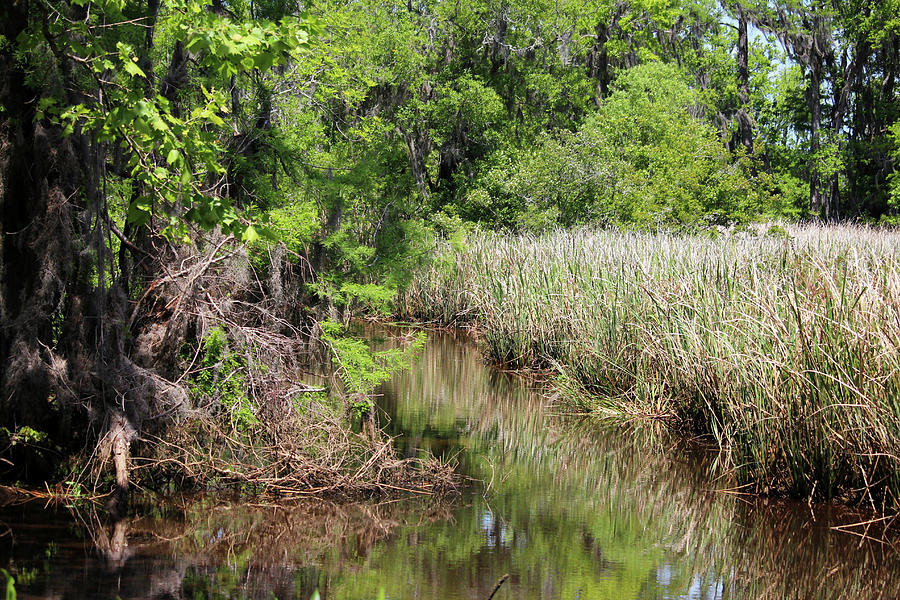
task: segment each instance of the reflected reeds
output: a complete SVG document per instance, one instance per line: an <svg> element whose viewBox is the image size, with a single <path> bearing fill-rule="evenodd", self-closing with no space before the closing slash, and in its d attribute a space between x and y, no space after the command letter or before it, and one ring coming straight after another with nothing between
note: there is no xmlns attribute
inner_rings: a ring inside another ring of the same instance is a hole
<svg viewBox="0 0 900 600"><path fill-rule="evenodd" d="M832 530L833 525L864 520L872 515L846 509L812 510L804 503L753 500L725 491L737 487L729 478L713 479L715 454L670 434L658 424L638 422L630 426L597 424L596 420L565 416L546 386L484 367L474 345L457 336L435 335L415 368L383 387L382 407L394 418L388 426L408 453L439 440L446 452L457 452L466 473L483 481L485 497L474 502L467 524L457 515L453 528L458 539L468 525L470 537L483 540L485 520L500 527L491 539L508 540L507 554L476 580L479 591L506 571L514 573L508 584L510 597L557 598L580 592L583 597L635 598L700 596L723 597L878 597L900 569L895 551L869 541L858 548L859 538ZM462 543L478 556L486 552L487 544ZM856 560L861 568L876 568L862 578L852 566ZM433 560L442 564L452 563L440 552Z"/></svg>

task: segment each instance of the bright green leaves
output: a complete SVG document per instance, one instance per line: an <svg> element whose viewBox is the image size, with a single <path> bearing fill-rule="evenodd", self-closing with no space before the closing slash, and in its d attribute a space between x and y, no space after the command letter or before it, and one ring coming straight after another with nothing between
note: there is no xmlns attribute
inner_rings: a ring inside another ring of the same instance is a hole
<svg viewBox="0 0 900 600"><path fill-rule="evenodd" d="M243 242L252 243L259 241L261 238L259 231L252 225L250 225L245 228L241 238Z"/></svg>
<svg viewBox="0 0 900 600"><path fill-rule="evenodd" d="M170 101L160 95L150 99L143 98L138 90L119 88L110 90L113 108L106 110L101 106L77 105L62 113L61 120L69 133L77 128L92 133L96 140L119 144L126 153L130 177L145 193L132 200L127 212L127 219L134 224L144 225L158 210L170 221L165 231L173 238L183 238L186 234L178 219L170 220L168 216L179 215L207 229L220 224L224 230L240 234L244 226L227 201L204 193L202 183L209 175L219 176L224 172L220 161L223 149L209 126L224 122L218 115L228 110L227 98L223 93L204 90L206 103L194 108L185 120L174 115Z"/></svg>
<svg viewBox="0 0 900 600"><path fill-rule="evenodd" d="M896 208L900 208L900 120L897 120L891 127L889 131L889 138L892 144L892 154L894 166L892 173L889 175L890 191L890 203Z"/></svg>
<svg viewBox="0 0 900 600"><path fill-rule="evenodd" d="M146 78L146 75L138 65L138 58L134 53L134 49L128 44L120 41L116 43L117 56L118 60L125 73L132 77ZM113 68L113 62L107 58L95 61L94 72Z"/></svg>
<svg viewBox="0 0 900 600"><path fill-rule="evenodd" d="M647 227L695 224L705 219L715 222L745 219L758 199L753 186L740 164L734 164L714 130L693 117L688 110L694 106L694 94L677 68L659 63L651 63L632 68L617 79L614 91L594 116L588 118L579 130L546 137L538 148L492 174L494 186L524 201L532 213L524 215L539 227L559 222L568 225L590 222Z"/></svg>
<svg viewBox="0 0 900 600"><path fill-rule="evenodd" d="M47 116L54 116L58 115L59 109L57 100L52 97L43 97L38 102L37 109L35 115L35 121L39 120Z"/></svg>
<svg viewBox="0 0 900 600"><path fill-rule="evenodd" d="M437 91L438 99L431 107L432 118L439 128L444 130L445 137L455 127L464 126L470 131L480 133L485 131L506 115L502 100L493 88L486 86L480 78L465 73Z"/></svg>
<svg viewBox="0 0 900 600"><path fill-rule="evenodd" d="M70 0L73 5L84 7L91 5L97 13L109 15L120 15L125 7L126 3L126 0Z"/></svg>
<svg viewBox="0 0 900 600"><path fill-rule="evenodd" d="M245 228L241 223L238 215L234 208L227 199L215 196L209 196L198 193L191 198L190 208L184 216L188 220L198 224L205 229L211 229L218 225L222 230L242 235Z"/></svg>
<svg viewBox="0 0 900 600"><path fill-rule="evenodd" d="M144 73L136 63L137 59L135 56L133 59L127 59L122 62L125 72L135 77L147 77Z"/></svg>
<svg viewBox="0 0 900 600"><path fill-rule="evenodd" d="M329 320L320 323L322 330L321 340L329 347L333 359L337 366L337 374L344 384L346 393L357 395L368 395L381 383L388 380L393 373L406 369L424 345L426 339L424 332L417 332L406 347L376 351L372 350L366 341L347 334L344 326Z"/></svg>
<svg viewBox="0 0 900 600"><path fill-rule="evenodd" d="M145 225L150 219L152 215L152 203L149 197L143 196L134 200L129 204L126 217L128 221L139 226Z"/></svg>
<svg viewBox="0 0 900 600"><path fill-rule="evenodd" d="M62 50L87 70L93 83L86 95L97 99L70 106L59 106L50 98L39 100L37 116L57 119L66 135L81 132L121 149L135 193L125 213L130 222L141 226L157 216L172 239L186 239L189 224L207 228L219 227L250 243L266 232L249 226L227 199L220 197L213 182L222 180L227 159L226 142L234 136L230 114L231 98L221 90L231 76L258 69L262 70L291 61L308 45L310 25L298 19L286 19L278 23L232 19L213 12L207 5L196 0L178 0L167 5L158 29L169 43L181 41L199 66L199 76L190 83L194 98L180 98L177 109L169 99L148 91L148 74L141 65L141 49L134 45L145 33L133 20L122 18L121 11L131 3L124 0L76 0L74 4L91 8L87 19L68 21L65 5L59 5L51 24L51 33ZM48 43L37 31L21 39L19 51L36 51Z"/></svg>
<svg viewBox="0 0 900 600"><path fill-rule="evenodd" d="M198 55L201 66L216 72L221 78L256 69L265 70L287 61L299 51L308 46L310 23L303 23L298 19L285 19L278 23L264 22L242 22L233 20L202 9L198 3L190 0L175 2L173 24L179 38L183 39L187 50Z"/></svg>
<svg viewBox="0 0 900 600"><path fill-rule="evenodd" d="M225 327L216 326L209 330L202 342L200 366L189 379L188 388L194 401L207 403L223 417L227 419L237 434L248 434L259 422L256 413L258 405L247 393L248 364L240 350L234 349Z"/></svg>
<svg viewBox="0 0 900 600"><path fill-rule="evenodd" d="M183 162L183 158L181 153L178 148L173 148L169 150L166 156L166 161L168 165L173 166L177 166L178 163Z"/></svg>

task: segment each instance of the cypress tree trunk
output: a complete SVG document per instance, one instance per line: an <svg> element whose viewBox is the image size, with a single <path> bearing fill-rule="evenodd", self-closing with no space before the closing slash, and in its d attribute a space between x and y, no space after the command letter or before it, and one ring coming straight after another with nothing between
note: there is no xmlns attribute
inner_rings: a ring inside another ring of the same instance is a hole
<svg viewBox="0 0 900 600"><path fill-rule="evenodd" d="M607 23L603 22L598 22L595 28L595 42L588 56L588 66L589 76L596 80L595 99L595 103L599 106L602 99L608 96L610 80L608 51L605 44L609 41L609 27Z"/></svg>
<svg viewBox="0 0 900 600"><path fill-rule="evenodd" d="M13 56L15 44L8 44L0 55L0 104L5 108L0 130L0 317L0 423L27 426L47 434L51 443L69 455L105 439L116 417L129 423L135 422L137 404L125 399L127 389L136 381L126 358L122 331L128 299L112 281L107 206L100 186L104 147L78 131L64 138L59 126L36 117L37 100L47 91L29 88L25 66ZM35 445L11 445L1 451L0 477L28 480L49 479L61 456ZM42 19L42 5L16 0L0 9L0 33L8 40L17 40L21 34L29 35L29 19ZM48 41L68 104L92 101L90 90L76 86L68 58ZM121 452L129 440L123 438L116 448ZM133 434L138 428L130 426L124 429Z"/></svg>
<svg viewBox="0 0 900 600"><path fill-rule="evenodd" d="M71 362L65 360L53 350L65 341L65 328L61 323L66 314L84 310L90 303L76 289L81 254L74 239L85 220L80 208L83 175L76 152L84 141L75 136L63 140L58 129L42 121L35 122L35 93L26 84L27 73L13 55L10 43L0 54L0 103L5 110L0 128L0 283L0 417L4 422L30 426L52 434L67 436L75 413L68 410L59 415L57 408L77 401L75 390L69 387ZM30 7L27 0L17 0L0 9L0 33L8 40L15 40L27 29ZM23 461L16 457L16 474L24 477L41 475L34 471L34 461Z"/></svg>
<svg viewBox="0 0 900 600"><path fill-rule="evenodd" d="M810 114L810 171L809 175L810 195L810 211L813 217L820 217L822 210L822 202L819 188L820 181L816 156L820 149L821 109L820 96L821 58L813 47L810 51L809 69L810 73L809 85L807 89L806 98Z"/></svg>
<svg viewBox="0 0 900 600"><path fill-rule="evenodd" d="M738 35L737 58L738 84L738 95L740 106L737 115L740 143L748 155L752 154L753 148L753 136L752 125L748 110L750 94L749 89L749 55L748 32L748 19L742 7L738 6Z"/></svg>

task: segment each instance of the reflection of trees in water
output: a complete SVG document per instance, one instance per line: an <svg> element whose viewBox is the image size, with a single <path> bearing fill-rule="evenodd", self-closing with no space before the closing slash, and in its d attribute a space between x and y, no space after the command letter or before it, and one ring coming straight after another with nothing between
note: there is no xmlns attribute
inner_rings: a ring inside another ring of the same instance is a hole
<svg viewBox="0 0 900 600"><path fill-rule="evenodd" d="M17 579L19 592L31 596L65 599L96 598L145 599L215 597L237 591L245 598L308 598L316 588L325 599L334 576L358 571L373 548L395 535L399 527L415 529L450 516L448 505L431 498L377 503L339 504L318 500L286 506L219 503L207 499L150 511L149 516L105 524L97 514L48 514L39 507L3 509L16 515L2 517L12 528L0 547L0 557Z"/></svg>
<svg viewBox="0 0 900 600"><path fill-rule="evenodd" d="M594 420L557 416L563 411L519 379L485 368L473 346L452 337L434 334L417 367L384 387L383 405L394 415L393 431L428 447L429 437L437 433L447 448L466 448L460 460L470 474L487 482L490 500L482 506L477 502L470 516L457 512L455 524L445 532L458 552L418 553L420 561L437 564L470 561L488 574L471 581L473 598L507 569L514 573L508 585L517 595L545 598L566 597L578 591L599 597L653 597L659 594L693 594L703 590L715 597L884 597L900 573L899 554L874 542L857 546L860 539L830 530L831 524L868 518L809 509L804 503L748 501L710 488L730 488L728 481L709 478L711 457L656 426L604 427ZM461 573L418 565L419 571L438 573L434 589L459 585ZM386 571L401 552L393 551L378 567Z"/></svg>
<svg viewBox="0 0 900 600"><path fill-rule="evenodd" d="M688 456L688 449L669 440L657 427L634 430L598 427L596 421L553 415L565 411L546 395L548 387L486 368L472 347L445 336L434 336L417 366L384 387L383 405L394 416L393 433L427 441L435 433L467 450L460 459L469 474L485 481L489 500L476 502L472 510L457 512L454 525L433 525L436 537L453 540L431 552L410 552L420 564L403 564L403 550L393 551L377 566L384 574L400 561L402 571L435 572L434 590L457 587L465 580L470 598L489 593L497 577L508 571L513 575L507 585L511 594L526 597L638 597L657 587L655 570L675 552L699 556L724 515L713 494L704 491L705 469L695 460L672 460L671 455ZM676 594L687 591L693 570L676 565L665 587Z"/></svg>
<svg viewBox="0 0 900 600"><path fill-rule="evenodd" d="M148 561L147 556L158 556L162 544L148 540L135 543L129 522L124 520L104 524L95 512L89 514L46 512L39 506L20 506L2 509L3 520L10 525L11 535L1 541L0 552L4 564L15 578L20 597L36 597L75 600L83 598L142 599L181 598L181 587L188 561L163 556Z"/></svg>

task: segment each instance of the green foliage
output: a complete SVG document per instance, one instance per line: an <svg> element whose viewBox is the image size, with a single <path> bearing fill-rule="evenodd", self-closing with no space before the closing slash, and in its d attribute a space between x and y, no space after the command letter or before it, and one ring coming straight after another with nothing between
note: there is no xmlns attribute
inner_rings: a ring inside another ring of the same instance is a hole
<svg viewBox="0 0 900 600"><path fill-rule="evenodd" d="M154 216L161 218L169 238L187 240L189 223L208 229L218 226L249 242L257 238L260 232L241 218L228 199L208 192L207 181L224 176L222 133L228 130L225 119L230 111L230 99L224 87L228 77L286 64L307 47L310 25L292 17L276 23L263 21L241 21L219 15L195 0L180 0L167 4L160 26L172 42L177 41L197 57L198 66L206 76L197 86L202 93L187 110L182 110L161 94L147 93L148 75L140 66L141 52L127 27L108 27L106 22L127 22L124 15L135 10L132 2L77 2L92 8L86 21L69 21L65 3L47 3L50 41L42 31L20 36L18 52L31 53L49 44L54 52L75 56L93 81L104 101L66 104L57 95L40 98L37 118L51 117L69 134L78 131L88 133L98 142L108 142L122 149L131 181L145 193L131 199L127 213L128 222L143 226Z"/></svg>
<svg viewBox="0 0 900 600"><path fill-rule="evenodd" d="M306 252L308 247L319 227L316 207L313 203L304 201L298 198L288 202L285 206L272 209L266 213L267 224L280 241L284 242L287 248L293 252L298 254Z"/></svg>
<svg viewBox="0 0 900 600"><path fill-rule="evenodd" d="M759 211L764 202L744 164L732 158L718 141L716 132L691 115L696 99L680 71L663 63L652 63L632 68L617 79L613 93L577 132L545 137L541 145L519 162L514 162L492 176L501 182L494 187L522 200L529 210L519 222L539 225L593 223L646 226L696 224L707 222L745 221Z"/></svg>
<svg viewBox="0 0 900 600"><path fill-rule="evenodd" d="M440 144L450 142L461 127L465 129L470 142L488 144L492 141L496 144L496 140L490 140L488 136L495 135L499 132L492 128L505 117L505 112L501 98L494 89L486 85L480 78L464 72L436 90L437 100L428 106L429 110L427 117L435 124L435 143Z"/></svg>
<svg viewBox="0 0 900 600"><path fill-rule="evenodd" d="M744 98L735 63L737 33L723 24L736 15L732 4L605 0L450 4L325 0L301 15L290 2L229 3L226 11L211 10L196 0L168 2L151 18L135 0L78 0L85 18L68 3L54 0L36 7L35 26L13 43L17 58L29 65L38 119L51 119L71 133L85 132L109 148L110 166L125 185L123 219L136 226L152 223L174 239L188 240L193 227L220 228L253 245L254 264L266 266L265 240L278 235L294 255L306 257L321 243L327 250L314 291L325 301L352 302L353 285L377 284L390 291L404 284L445 215L466 222L539 230L585 223L616 226L681 227L807 214L811 173L836 185L842 202L849 192L870 200L857 204L876 215L887 210L884 159L893 142L883 132L900 117L896 100L839 68L841 50L879 81L893 81L897 66L882 59L897 35L896 0L877 2L864 10L835 6L821 16L833 35L822 38L833 63L822 74L821 107L826 115L846 83L850 101L870 104L840 113L845 122L822 126L815 149L810 129L809 70L772 39L757 34L750 39L748 97ZM744 6L760 31L802 35L815 33L803 21L812 5L801 3L780 15L767 2ZM751 116L755 149L748 157L730 147L741 108ZM177 46L191 55L178 90L163 93ZM53 66L64 56L74 57L75 81L67 81ZM83 94L71 105L64 90L75 85ZM857 140L863 131L875 132L876 142ZM366 293L362 305L384 305Z"/></svg>
<svg viewBox="0 0 900 600"><path fill-rule="evenodd" d="M893 144L892 157L893 155L894 168L889 177L891 198L891 204L896 209L900 209L900 119L891 126L890 137Z"/></svg>
<svg viewBox="0 0 900 600"><path fill-rule="evenodd" d="M766 231L766 236L771 237L776 239L787 240L792 239L790 234L781 225L773 224Z"/></svg>
<svg viewBox="0 0 900 600"><path fill-rule="evenodd" d="M4 436L10 446L23 445L36 445L47 441L49 435L45 432L36 430L29 426L21 426L12 431L5 427L0 427L0 435Z"/></svg>
<svg viewBox="0 0 900 600"><path fill-rule="evenodd" d="M215 407L238 432L246 433L259 423L255 413L256 403L247 396L246 365L245 359L231 349L226 331L223 327L218 326L209 330L202 341L198 364L191 377L189 384L189 391L196 404L204 400L213 402Z"/></svg>
<svg viewBox="0 0 900 600"><path fill-rule="evenodd" d="M15 579L6 569L0 568L0 573L5 581L5 596L6 600L16 600L17 596L15 588Z"/></svg>
<svg viewBox="0 0 900 600"><path fill-rule="evenodd" d="M340 298L351 307L359 307L368 313L373 313L385 316L391 314L394 299L396 295L396 291L374 284L359 284L346 282L342 285L339 292Z"/></svg>
<svg viewBox="0 0 900 600"><path fill-rule="evenodd" d="M366 341L349 335L341 324L330 321L324 321L320 323L322 330L321 340L328 345L333 359L337 365L337 373L343 383L348 394L359 397L369 394L381 383L389 379L393 373L407 368L411 360L423 346L425 341L425 332L417 332L404 348L374 351Z"/></svg>

